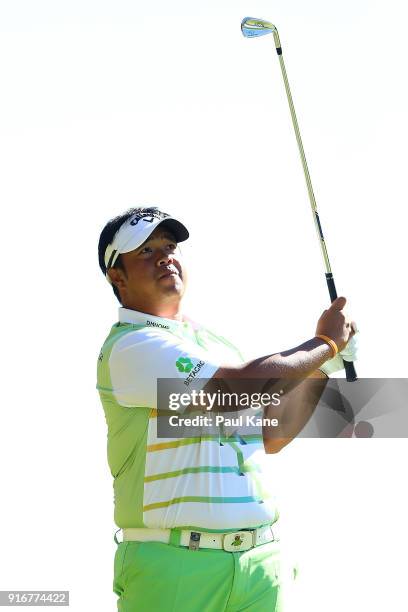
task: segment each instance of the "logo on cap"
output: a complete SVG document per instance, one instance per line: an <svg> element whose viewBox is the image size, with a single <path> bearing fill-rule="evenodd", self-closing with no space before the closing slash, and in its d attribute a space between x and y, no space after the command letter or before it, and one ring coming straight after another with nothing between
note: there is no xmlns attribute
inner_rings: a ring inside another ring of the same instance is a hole
<svg viewBox="0 0 408 612"><path fill-rule="evenodd" d="M147 213L138 213L134 216L130 222L130 225L135 226L137 225L139 221L143 219L145 221L151 223L156 219L161 219L166 217L162 214L164 213L156 212L149 212Z"/></svg>

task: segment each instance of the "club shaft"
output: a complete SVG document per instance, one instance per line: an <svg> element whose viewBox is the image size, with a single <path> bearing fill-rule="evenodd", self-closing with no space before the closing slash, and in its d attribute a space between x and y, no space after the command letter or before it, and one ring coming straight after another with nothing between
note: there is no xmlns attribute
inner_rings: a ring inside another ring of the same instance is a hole
<svg viewBox="0 0 408 612"><path fill-rule="evenodd" d="M326 274L331 274L331 267L319 217L312 184L305 154L299 128L289 84L282 54L278 55L283 78L291 115L293 125L295 133L305 178L314 221L321 248L326 272Z"/></svg>
<svg viewBox="0 0 408 612"><path fill-rule="evenodd" d="M278 55L291 115L293 125L295 133L307 187L310 202L314 221L324 261L326 281L332 303L337 297L337 293L328 255L328 253L320 221L312 184L305 154L299 128L284 62L281 48L277 48ZM357 375L353 363L347 361L343 361L346 373L346 377L348 381L353 381L357 379Z"/></svg>

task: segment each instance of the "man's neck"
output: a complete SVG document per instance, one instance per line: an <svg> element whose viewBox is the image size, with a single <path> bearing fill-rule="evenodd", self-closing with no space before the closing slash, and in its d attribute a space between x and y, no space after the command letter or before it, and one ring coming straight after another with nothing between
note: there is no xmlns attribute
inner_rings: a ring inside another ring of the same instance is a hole
<svg viewBox="0 0 408 612"><path fill-rule="evenodd" d="M123 307L126 308L159 317L181 321L183 317L181 307L181 302L179 302L172 304L149 305L147 304L143 305L134 303L123 303Z"/></svg>

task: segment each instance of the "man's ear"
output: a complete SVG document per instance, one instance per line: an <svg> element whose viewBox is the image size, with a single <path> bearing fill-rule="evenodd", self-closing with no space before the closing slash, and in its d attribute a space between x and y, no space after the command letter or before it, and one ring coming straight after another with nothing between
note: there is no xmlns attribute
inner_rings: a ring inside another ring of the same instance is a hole
<svg viewBox="0 0 408 612"><path fill-rule="evenodd" d="M110 268L107 272L108 275L113 285L114 285L119 289L117 290L122 290L126 288L126 283L125 281L126 277L123 271L119 268Z"/></svg>

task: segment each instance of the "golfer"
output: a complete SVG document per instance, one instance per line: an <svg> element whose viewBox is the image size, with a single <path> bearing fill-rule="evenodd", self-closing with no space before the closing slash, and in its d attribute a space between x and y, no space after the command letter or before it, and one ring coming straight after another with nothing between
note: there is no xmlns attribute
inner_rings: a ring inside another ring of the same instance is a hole
<svg viewBox="0 0 408 612"><path fill-rule="evenodd" d="M316 336L292 349L245 362L237 348L225 339L188 318L181 307L186 287L186 270L178 247L190 234L181 222L155 208L134 208L108 222L101 233L99 243L99 264L120 303L118 322L114 324L101 349L98 360L97 384L108 427L108 461L114 481L115 522L122 533L115 555L113 588L118 597L118 611L123 612L236 612L243 610L254 612L283 611L279 543L274 532L278 512L273 494L264 483L266 454L279 451L294 435L263 440L262 436L235 437L211 436L165 438L157 436L157 379L173 379L185 391L216 391L223 380L233 380L251 379L251 391L261 391L266 379L303 378L317 374L322 377L343 367L342 355L351 360L355 359L355 345L351 340L356 328L343 311L346 299L339 297L321 316L317 323Z"/></svg>

